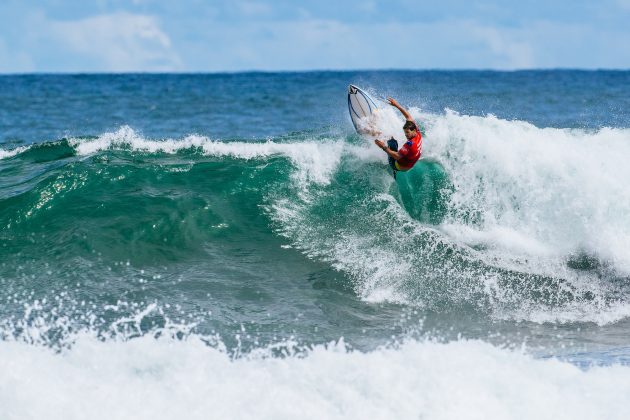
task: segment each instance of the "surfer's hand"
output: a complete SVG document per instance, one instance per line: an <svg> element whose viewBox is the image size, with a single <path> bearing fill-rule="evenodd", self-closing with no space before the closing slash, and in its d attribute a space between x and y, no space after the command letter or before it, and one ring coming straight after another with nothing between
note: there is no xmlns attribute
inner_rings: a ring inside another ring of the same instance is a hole
<svg viewBox="0 0 630 420"><path fill-rule="evenodd" d="M382 149L386 148L385 147L385 143L381 140L376 139L375 141L374 139L374 143L379 147Z"/></svg>
<svg viewBox="0 0 630 420"><path fill-rule="evenodd" d="M394 107L398 108L400 107L399 103L393 98L389 97L387 99L390 105L394 106Z"/></svg>

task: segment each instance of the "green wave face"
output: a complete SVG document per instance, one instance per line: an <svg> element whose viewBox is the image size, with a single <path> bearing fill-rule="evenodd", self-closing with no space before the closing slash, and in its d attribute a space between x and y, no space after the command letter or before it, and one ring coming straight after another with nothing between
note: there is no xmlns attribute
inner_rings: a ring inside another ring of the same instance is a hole
<svg viewBox="0 0 630 420"><path fill-rule="evenodd" d="M197 150L184 150L174 155L123 150L105 150L86 156L77 156L65 140L54 144L44 144L3 162L3 184L0 214L4 244L1 250L3 259L18 259L22 256L37 260L53 256L58 261L77 259L93 260L96 254L104 262L133 260L135 265L152 265L165 261L180 262L206 255L206 248L241 242L251 245L259 241L287 242L277 234L290 231L279 221L283 210L299 207L308 210L311 220L304 221L303 230L318 229L333 235L336 228L350 227L368 217L373 196L391 192L411 216L422 222L437 224L444 215L445 201L441 199L447 177L437 162L419 163L417 172L406 176L398 193L385 168L370 162L354 165L346 156L327 181L309 179L308 169L297 168L291 158L277 153L250 159L228 156L208 156Z"/></svg>

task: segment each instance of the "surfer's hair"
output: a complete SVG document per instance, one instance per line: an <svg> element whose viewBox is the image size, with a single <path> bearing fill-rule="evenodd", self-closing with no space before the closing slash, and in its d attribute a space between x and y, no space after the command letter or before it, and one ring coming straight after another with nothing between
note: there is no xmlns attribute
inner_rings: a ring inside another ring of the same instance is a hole
<svg viewBox="0 0 630 420"><path fill-rule="evenodd" d="M403 127L403 129L416 130L417 130L417 127L415 123L411 121L406 121Z"/></svg>

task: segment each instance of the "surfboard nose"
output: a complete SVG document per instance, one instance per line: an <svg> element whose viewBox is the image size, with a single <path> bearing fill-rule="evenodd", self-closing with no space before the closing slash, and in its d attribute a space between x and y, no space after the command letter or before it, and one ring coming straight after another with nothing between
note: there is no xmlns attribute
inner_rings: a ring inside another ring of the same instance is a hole
<svg viewBox="0 0 630 420"><path fill-rule="evenodd" d="M350 84L348 88L348 93L353 94L355 94L357 92L358 88L354 85Z"/></svg>

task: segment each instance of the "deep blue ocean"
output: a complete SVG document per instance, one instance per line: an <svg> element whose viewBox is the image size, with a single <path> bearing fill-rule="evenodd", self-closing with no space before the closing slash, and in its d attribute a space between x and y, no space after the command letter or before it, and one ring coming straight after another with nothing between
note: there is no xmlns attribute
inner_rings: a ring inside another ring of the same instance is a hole
<svg viewBox="0 0 630 420"><path fill-rule="evenodd" d="M0 75L0 418L403 418L572 418L630 419L630 163L630 71L400 71L198 74ZM423 159L412 170L393 179L385 156L371 140L357 135L348 116L346 92L351 82L369 92L382 106L374 122L386 137L402 137L403 118L382 100L395 97L424 127Z"/></svg>

